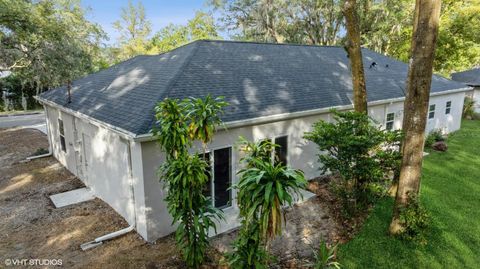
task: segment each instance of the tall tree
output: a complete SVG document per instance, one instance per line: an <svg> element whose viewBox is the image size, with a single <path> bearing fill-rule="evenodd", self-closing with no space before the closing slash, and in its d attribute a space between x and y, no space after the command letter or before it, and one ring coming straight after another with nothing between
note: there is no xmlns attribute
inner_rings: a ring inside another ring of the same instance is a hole
<svg viewBox="0 0 480 269"><path fill-rule="evenodd" d="M214 18L210 14L200 11L195 13L195 17L188 21L186 25L178 25L170 24L163 28L154 35L150 41L148 47L148 54L153 54L162 53L173 49L193 41L201 39L219 39L221 38L217 31L217 27L214 22Z"/></svg>
<svg viewBox="0 0 480 269"><path fill-rule="evenodd" d="M357 7L356 0L346 0L342 9L345 19L348 39L347 37L346 45L350 62L352 77L352 82L354 98L354 107L355 111L367 114L367 96L362 54L360 41L360 34L358 16L356 12Z"/></svg>
<svg viewBox="0 0 480 269"><path fill-rule="evenodd" d="M395 202L392 221L390 225L390 234L397 234L402 233L404 229L399 217L400 210L408 205L409 199L409 195L418 195L419 193L425 135L425 131L429 101L429 97L432 77L436 43L438 34L441 0L416 0L412 42L412 48L407 81L407 90L404 111L403 130L404 130L403 153L399 182Z"/></svg>
<svg viewBox="0 0 480 269"><path fill-rule="evenodd" d="M37 87L37 92L43 89L58 86L95 70L95 62L94 58L98 57L101 46L101 42L106 36L99 26L88 21L85 17L86 11L80 6L80 1L74 0L15 1L11 0L0 0L0 71L11 71L21 80L24 87Z"/></svg>
<svg viewBox="0 0 480 269"><path fill-rule="evenodd" d="M434 70L448 77L454 71L462 71L480 65L480 0L444 0L442 4L442 10L440 20L440 25L437 48L434 64Z"/></svg>
<svg viewBox="0 0 480 269"><path fill-rule="evenodd" d="M120 18L121 19L114 22L113 26L120 34L118 41L120 45L120 55L121 60L124 60L140 54L146 54L147 50L146 46L148 37L151 32L151 23L147 20L144 5L139 1L136 7L131 0L129 0L127 7L122 8Z"/></svg>
<svg viewBox="0 0 480 269"><path fill-rule="evenodd" d="M412 27L412 22L414 5L414 1L408 0L359 0L357 10L360 20L361 41L364 46L380 53L392 55L393 51L401 48L405 40L409 40L411 35L411 31L407 31ZM404 33L407 32L408 36Z"/></svg>
<svg viewBox="0 0 480 269"><path fill-rule="evenodd" d="M279 43L288 42L324 45L334 45L340 39L339 35L343 19L340 8L340 0L263 0L259 1L243 0L211 0L212 5L216 8L223 12L221 20L227 29L239 32L236 38L250 40Z"/></svg>

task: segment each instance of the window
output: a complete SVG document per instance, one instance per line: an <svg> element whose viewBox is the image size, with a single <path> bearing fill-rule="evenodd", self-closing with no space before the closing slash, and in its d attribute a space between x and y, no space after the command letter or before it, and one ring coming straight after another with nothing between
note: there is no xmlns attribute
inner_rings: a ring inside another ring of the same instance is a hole
<svg viewBox="0 0 480 269"><path fill-rule="evenodd" d="M386 117L386 130L393 130L395 117L395 113L388 113Z"/></svg>
<svg viewBox="0 0 480 269"><path fill-rule="evenodd" d="M277 161L284 165L287 165L288 147L288 136L283 136L275 138L275 144L279 145L279 147L275 149L275 152L274 159L276 163Z"/></svg>
<svg viewBox="0 0 480 269"><path fill-rule="evenodd" d="M232 196L230 188L232 180L231 179L232 170L231 147L219 149L213 151L213 159L210 153L205 153L205 158L209 164L208 170L211 172L206 175L210 178L204 191L204 195L208 197L212 197L212 200L215 207L219 208L223 208L227 207L231 205ZM203 157L203 153L201 156Z"/></svg>
<svg viewBox="0 0 480 269"><path fill-rule="evenodd" d="M219 149L214 151L214 205L218 208L223 208L231 205L231 190L229 189L231 186L231 147L227 148Z"/></svg>
<svg viewBox="0 0 480 269"><path fill-rule="evenodd" d="M451 112L451 101L447 101L449 102L446 102L446 107L445 114L450 114Z"/></svg>
<svg viewBox="0 0 480 269"><path fill-rule="evenodd" d="M58 119L59 131L60 135L60 139L61 147L62 151L66 152L66 145L64 133L64 128L63 121L60 119Z"/></svg>
<svg viewBox="0 0 480 269"><path fill-rule="evenodd" d="M435 116L435 109L436 105L434 104L432 105L430 105L429 108L428 119L433 119Z"/></svg>

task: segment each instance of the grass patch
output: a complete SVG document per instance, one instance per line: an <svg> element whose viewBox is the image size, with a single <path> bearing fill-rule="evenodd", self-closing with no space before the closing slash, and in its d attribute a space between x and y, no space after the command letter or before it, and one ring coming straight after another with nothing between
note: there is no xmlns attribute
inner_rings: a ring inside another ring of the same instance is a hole
<svg viewBox="0 0 480 269"><path fill-rule="evenodd" d="M339 247L338 257L341 264L346 268L478 268L480 262L480 121L464 121L461 130L451 135L447 142L450 149L446 152L433 152L424 159L421 193L420 199L432 218L431 229L427 234L428 245L423 246L393 238L388 235L388 228L391 218L393 203L393 199L384 199L378 203L359 234L351 241Z"/></svg>

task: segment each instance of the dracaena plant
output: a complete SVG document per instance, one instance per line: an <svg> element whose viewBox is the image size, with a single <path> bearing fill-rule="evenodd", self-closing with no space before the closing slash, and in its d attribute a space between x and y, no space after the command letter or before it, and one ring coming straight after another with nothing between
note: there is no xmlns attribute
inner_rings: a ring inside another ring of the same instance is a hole
<svg viewBox="0 0 480 269"><path fill-rule="evenodd" d="M179 154L184 152L191 144L188 133L187 119L185 115L186 107L182 105L178 99L166 99L158 104L155 108L156 123L153 129L154 134L157 138L157 142L160 147L166 154L167 159L175 159Z"/></svg>
<svg viewBox="0 0 480 269"><path fill-rule="evenodd" d="M193 267L199 267L203 263L205 255L205 251L208 246L208 232L210 228L217 229L214 220L222 220L223 216L220 210L214 208L210 200L203 195L203 190L208 180L206 172L208 164L197 155L190 155L184 152L177 156L177 158L169 161L163 166L159 170L161 177L165 179L165 186L168 190L165 200L167 203L169 212L173 217L173 223L178 223L176 234L177 247L182 250L184 259L188 266Z"/></svg>
<svg viewBox="0 0 480 269"><path fill-rule="evenodd" d="M227 103L207 96L206 100L192 98L181 101L174 99L166 99L155 107L156 117L156 126L153 130L161 149L166 153L166 161L159 169L159 175L167 191L165 199L168 210L173 218L173 224L178 224L176 235L177 246L182 252L184 260L188 266L197 268L203 263L208 243L208 231L215 228L215 220L223 219L222 212L214 208L211 201L203 195L203 191L208 181L208 164L196 154L188 154L194 139L200 139L204 145L204 154L206 144L212 139L215 126L221 123L218 114L222 114L222 109ZM201 125L197 122L201 120Z"/></svg>
<svg viewBox="0 0 480 269"><path fill-rule="evenodd" d="M223 97L213 97L209 94L203 99L191 97L182 101L186 111L186 116L189 120L188 129L191 140L199 140L202 142L204 154L206 150L206 146L212 139L217 126L222 124L220 116L224 113L224 109L228 104Z"/></svg>
<svg viewBox="0 0 480 269"><path fill-rule="evenodd" d="M286 220L282 210L282 206L291 205L294 201L294 196L302 197L300 191L306 187L306 179L301 171L292 169L281 164L274 164L269 156L276 145L264 141L253 143L243 140L243 149L247 154L242 160L245 168L239 171L240 178L238 183L234 186L238 191L237 200L242 220L242 227L238 237L234 244L234 252L229 255L230 265L235 268L257 268L266 267L270 258L268 251L270 242L282 233L282 219Z"/></svg>

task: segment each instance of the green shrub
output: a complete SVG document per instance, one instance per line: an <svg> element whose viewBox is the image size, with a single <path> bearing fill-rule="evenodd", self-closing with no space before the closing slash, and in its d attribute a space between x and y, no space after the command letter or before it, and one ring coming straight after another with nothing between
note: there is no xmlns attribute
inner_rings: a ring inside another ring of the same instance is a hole
<svg viewBox="0 0 480 269"><path fill-rule="evenodd" d="M427 211L421 204L418 196L409 193L408 201L408 206L400 209L400 220L405 228L405 229L399 236L403 239L410 241L418 242L424 244L426 243L426 232L428 229L430 222L430 217Z"/></svg>
<svg viewBox="0 0 480 269"><path fill-rule="evenodd" d="M325 240L322 240L317 250L314 249L314 263L306 265L308 266L308 267L316 269L327 269L334 268L338 269L342 267L340 265L339 263L335 261L335 256L338 245L328 246L328 245Z"/></svg>
<svg viewBox="0 0 480 269"><path fill-rule="evenodd" d="M427 136L425 140L425 146L426 148L430 148L435 142L444 141L445 139L443 135L441 130L437 129L436 130L432 130Z"/></svg>
<svg viewBox="0 0 480 269"><path fill-rule="evenodd" d="M371 187L371 183L378 187L380 183L390 182L390 175L397 173L400 165L401 157L398 150L401 138L400 131L386 131L378 129L367 115L356 112L342 112L332 111L335 121L333 122L320 121L314 124L311 132L305 133L304 138L316 143L323 153L319 155L319 162L323 165L322 173L332 172L340 176L340 181L336 189L337 193L343 201L347 215L355 214L357 209L361 209L370 204L377 195L373 192L378 188Z"/></svg>

